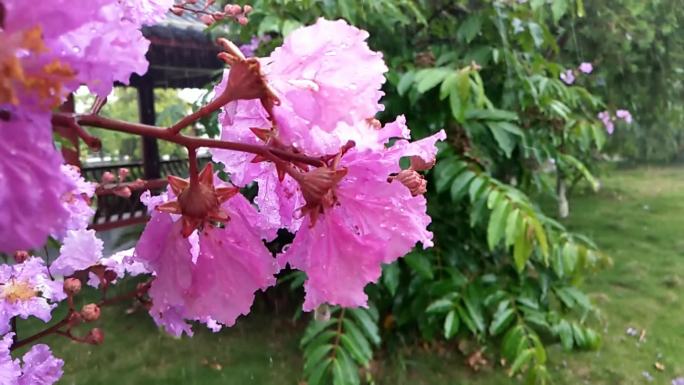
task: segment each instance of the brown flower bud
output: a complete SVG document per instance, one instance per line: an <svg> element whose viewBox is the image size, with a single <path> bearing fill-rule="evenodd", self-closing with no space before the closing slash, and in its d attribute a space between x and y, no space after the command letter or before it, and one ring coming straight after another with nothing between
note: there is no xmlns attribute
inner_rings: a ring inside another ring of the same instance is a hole
<svg viewBox="0 0 684 385"><path fill-rule="evenodd" d="M419 156L412 156L410 159L411 170L412 169L416 171L425 171L431 169L435 164L435 159L432 159L432 161L428 162Z"/></svg>
<svg viewBox="0 0 684 385"><path fill-rule="evenodd" d="M80 291L82 286L80 280L75 278L67 278L64 282L63 284L63 288L66 294L70 296L77 295Z"/></svg>
<svg viewBox="0 0 684 385"><path fill-rule="evenodd" d="M14 253L14 259L16 262L17 263L22 263L28 259L29 258L29 254L27 251L23 250L19 250Z"/></svg>
<svg viewBox="0 0 684 385"><path fill-rule="evenodd" d="M424 194L426 190L427 181L419 174L415 171L409 169L400 171L393 179L396 179L409 189L412 195L415 196Z"/></svg>
<svg viewBox="0 0 684 385"><path fill-rule="evenodd" d="M107 282L111 282L115 280L117 277L116 271L108 270L104 272L104 277Z"/></svg>
<svg viewBox="0 0 684 385"><path fill-rule="evenodd" d="M99 319L101 311L100 310L99 306L93 303L85 305L84 305L80 313L83 319L87 322L91 322L96 320Z"/></svg>
<svg viewBox="0 0 684 385"><path fill-rule="evenodd" d="M120 182L124 182L128 175L129 175L130 171L128 168L119 168L118 171L118 177Z"/></svg>
<svg viewBox="0 0 684 385"><path fill-rule="evenodd" d="M104 334L102 330L98 328L93 328L88 334L85 338L85 342L95 345L99 345L103 343L104 341Z"/></svg>

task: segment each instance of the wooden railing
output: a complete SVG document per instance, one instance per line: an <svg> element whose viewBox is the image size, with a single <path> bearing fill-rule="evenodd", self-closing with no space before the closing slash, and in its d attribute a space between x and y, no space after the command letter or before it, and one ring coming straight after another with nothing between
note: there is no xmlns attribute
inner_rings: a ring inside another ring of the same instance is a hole
<svg viewBox="0 0 684 385"><path fill-rule="evenodd" d="M140 201L141 194L149 188L153 194L158 193L166 187L166 176L173 175L187 178L188 172L188 159L175 159L160 162L160 179L146 181L145 187L133 190L130 197L126 198L112 194L97 194L97 208L90 227L98 231L111 229L146 222L148 219L146 207ZM81 170L82 174L87 181L100 182L104 173L108 171L117 176L118 169L123 168L129 169L129 180L143 179L143 162L122 162L91 166L84 166ZM201 167L209 161L210 157L198 158Z"/></svg>

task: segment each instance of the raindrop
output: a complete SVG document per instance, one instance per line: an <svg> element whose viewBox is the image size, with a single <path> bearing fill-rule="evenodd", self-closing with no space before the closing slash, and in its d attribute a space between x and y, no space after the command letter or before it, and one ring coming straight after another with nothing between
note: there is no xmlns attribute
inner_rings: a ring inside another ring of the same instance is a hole
<svg viewBox="0 0 684 385"><path fill-rule="evenodd" d="M73 46L72 49L73 52L75 53L79 53L81 52L81 48L77 46Z"/></svg>

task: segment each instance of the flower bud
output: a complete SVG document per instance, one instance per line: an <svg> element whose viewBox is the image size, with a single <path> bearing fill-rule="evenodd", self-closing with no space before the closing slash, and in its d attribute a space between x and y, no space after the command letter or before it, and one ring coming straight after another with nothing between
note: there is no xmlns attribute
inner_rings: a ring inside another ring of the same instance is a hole
<svg viewBox="0 0 684 385"><path fill-rule="evenodd" d="M224 8L224 12L228 15L232 17L232 16L236 16L242 12L241 8L239 5L231 4L227 4Z"/></svg>
<svg viewBox="0 0 684 385"><path fill-rule="evenodd" d="M101 181L104 184L110 183L114 182L116 178L115 177L111 172L107 171L102 174Z"/></svg>
<svg viewBox="0 0 684 385"><path fill-rule="evenodd" d="M104 277L107 282L112 282L117 278L117 274L115 271L111 270L106 270L104 274Z"/></svg>
<svg viewBox="0 0 684 385"><path fill-rule="evenodd" d="M104 334L102 330L98 328L93 328L88 334L85 339L85 342L95 345L99 345L103 343L104 339Z"/></svg>
<svg viewBox="0 0 684 385"><path fill-rule="evenodd" d="M239 16L237 19L237 21L239 24L244 26L244 25L248 24L248 18L244 16Z"/></svg>
<svg viewBox="0 0 684 385"><path fill-rule="evenodd" d="M84 305L80 313L83 319L87 322L91 322L96 320L99 319L101 311L100 310L99 306L93 303L85 305Z"/></svg>
<svg viewBox="0 0 684 385"><path fill-rule="evenodd" d="M425 179L419 174L415 171L410 169L401 171L393 178L400 182L410 190L412 196L423 195L426 191L426 187L427 183Z"/></svg>
<svg viewBox="0 0 684 385"><path fill-rule="evenodd" d="M123 187L118 187L112 190L112 193L118 196L125 198L130 198L132 194L132 192L130 188L125 186Z"/></svg>
<svg viewBox="0 0 684 385"><path fill-rule="evenodd" d="M63 288L66 294L70 296L77 295L80 291L82 286L80 280L75 278L67 278L64 282L63 284Z"/></svg>
<svg viewBox="0 0 684 385"><path fill-rule="evenodd" d="M430 162L425 161L422 157L418 156L412 156L410 160L411 169L417 171L425 171L431 169L435 164L435 159L434 159Z"/></svg>
<svg viewBox="0 0 684 385"><path fill-rule="evenodd" d="M208 26L214 23L215 21L214 17L211 15L203 14L200 18L200 19L204 24Z"/></svg>
<svg viewBox="0 0 684 385"><path fill-rule="evenodd" d="M244 5L243 7L243 11L244 15L246 15L252 11L253 10L252 6L248 5Z"/></svg>
<svg viewBox="0 0 684 385"><path fill-rule="evenodd" d="M171 12L176 15L178 16L182 16L184 12L184 9L181 8L176 6L172 6L171 8Z"/></svg>
<svg viewBox="0 0 684 385"><path fill-rule="evenodd" d="M27 251L23 250L19 250L14 253L14 259L16 263L22 263L28 259L29 258L29 254Z"/></svg>
<svg viewBox="0 0 684 385"><path fill-rule="evenodd" d="M120 182L124 182L128 175L129 175L130 171L128 168L119 168L118 171L118 177Z"/></svg>

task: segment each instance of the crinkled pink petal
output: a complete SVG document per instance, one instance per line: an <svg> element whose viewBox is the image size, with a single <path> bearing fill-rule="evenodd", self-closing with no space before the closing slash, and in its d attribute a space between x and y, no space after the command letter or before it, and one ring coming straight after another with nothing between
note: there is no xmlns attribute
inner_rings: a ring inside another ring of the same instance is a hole
<svg viewBox="0 0 684 385"><path fill-rule="evenodd" d="M49 347L44 344L37 344L32 347L23 357L22 373L18 380L17 385L51 385L55 383L62 377L64 361L58 358L54 357Z"/></svg>
<svg viewBox="0 0 684 385"><path fill-rule="evenodd" d="M384 107L378 103L383 94L380 89L385 80L384 74L387 70L380 53L370 50L366 42L368 36L367 32L351 26L343 20L330 21L321 18L313 25L297 29L289 34L281 47L275 49L265 67L268 80L280 95L282 104L274 110L282 139L300 147L299 140L304 137L311 127L317 126L326 131L332 131L341 120L351 124L357 121L372 117Z"/></svg>
<svg viewBox="0 0 684 385"><path fill-rule="evenodd" d="M103 241L97 238L94 230L69 230L60 249L60 256L51 264L51 273L68 276L77 271L86 269L91 266L96 265L102 259L103 247Z"/></svg>
<svg viewBox="0 0 684 385"><path fill-rule="evenodd" d="M4 133L0 153L0 190L0 252L11 253L20 249L30 249L42 246L49 235L61 232L67 222L69 213L63 206L62 197L73 188L71 182L61 171L62 157L53 146L49 113L23 113L13 110L9 121L0 119L0 132Z"/></svg>
<svg viewBox="0 0 684 385"><path fill-rule="evenodd" d="M19 364L19 360L13 359L10 353L10 347L12 346L13 342L14 333L6 333L0 340L0 385L16 385L21 373L21 368Z"/></svg>

